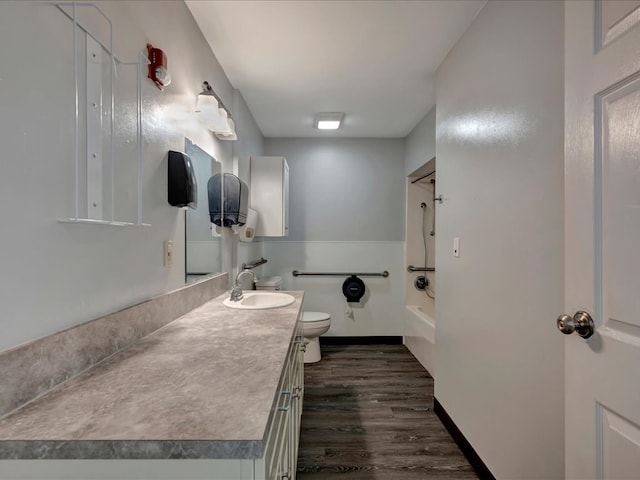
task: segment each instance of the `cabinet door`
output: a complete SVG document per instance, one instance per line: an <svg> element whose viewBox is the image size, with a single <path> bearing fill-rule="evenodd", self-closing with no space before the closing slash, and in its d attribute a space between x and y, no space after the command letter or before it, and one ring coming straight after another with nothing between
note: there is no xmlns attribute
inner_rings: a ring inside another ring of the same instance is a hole
<svg viewBox="0 0 640 480"><path fill-rule="evenodd" d="M273 449L272 458L268 460L269 467L268 471L269 473L268 478L281 480L283 474L289 471L289 454L290 424L292 401L292 395L290 379L291 371L288 364L283 378L285 379L281 385L280 394L277 410L275 413L273 434L273 437L268 440L273 442Z"/></svg>
<svg viewBox="0 0 640 480"><path fill-rule="evenodd" d="M251 208L258 213L258 217L256 229L256 236L282 237L288 235L288 225L289 173L288 167L285 157L250 157L250 176Z"/></svg>
<svg viewBox="0 0 640 480"><path fill-rule="evenodd" d="M284 236L288 236L289 230L289 168L287 162L283 158L283 181L284 199L282 207L283 209L284 227L283 232Z"/></svg>
<svg viewBox="0 0 640 480"><path fill-rule="evenodd" d="M298 326L288 352L285 366L278 389L278 397L275 403L273 414L267 437L264 457L257 462L256 479L263 480L291 480L296 478L297 459L300 429L300 421L302 409L302 399L304 391L303 379L303 352L304 340L301 334L300 326Z"/></svg>
<svg viewBox="0 0 640 480"><path fill-rule="evenodd" d="M276 474L275 478L278 480L289 480L295 478L295 470L292 470L292 466L290 444L290 425L292 417L291 412L289 412L285 419L284 432L286 432L282 439L280 446L280 454L278 458L278 464L276 470Z"/></svg>
<svg viewBox="0 0 640 480"><path fill-rule="evenodd" d="M295 479L297 468L297 462L303 401L304 391L303 352L304 340L300 333L296 337L293 359L292 374L292 390L293 394L292 401L292 409L289 421L290 423L290 437L289 442L291 454L290 463L290 468L293 473L291 478Z"/></svg>

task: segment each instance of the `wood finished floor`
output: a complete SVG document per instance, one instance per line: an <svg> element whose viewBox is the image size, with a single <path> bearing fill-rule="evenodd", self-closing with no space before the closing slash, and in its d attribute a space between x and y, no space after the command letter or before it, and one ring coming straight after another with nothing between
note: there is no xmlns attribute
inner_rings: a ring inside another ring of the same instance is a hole
<svg viewBox="0 0 640 480"><path fill-rule="evenodd" d="M322 362L305 365L305 388L297 476L299 480L340 479L392 480L427 479L478 479L473 470L433 411L433 379L403 345L322 345Z"/></svg>

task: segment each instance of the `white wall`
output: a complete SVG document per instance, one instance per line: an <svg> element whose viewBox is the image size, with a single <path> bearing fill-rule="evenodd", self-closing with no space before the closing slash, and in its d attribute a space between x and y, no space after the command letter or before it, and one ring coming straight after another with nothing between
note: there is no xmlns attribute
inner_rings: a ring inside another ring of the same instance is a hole
<svg viewBox="0 0 640 480"><path fill-rule="evenodd" d="M71 216L73 209L73 155L74 89L72 63L72 23L52 5L38 2L0 2L0 60L2 64L0 99L0 143L3 148L3 172L0 176L0 214L4 232L0 239L0 262L2 269L0 300L2 306L0 350L62 329L178 287L184 282L184 211L167 205L167 150L184 150L185 135L226 165L231 164L233 142L219 142L194 120L192 113L202 81L208 80L227 106L233 104L233 89L183 2L146 1L136 2L98 2L100 7L114 23L114 51L122 60L135 60L148 41L165 51L173 81L162 93L145 76L142 87L144 176L143 181L144 220L152 226L125 228L57 223L59 218ZM163 240L174 240L174 268L163 268ZM136 124L131 110L117 127ZM238 136L243 137L245 126L240 120L237 124ZM126 94L136 94L134 83ZM131 192L117 191L117 195L126 196Z"/></svg>
<svg viewBox="0 0 640 480"><path fill-rule="evenodd" d="M436 108L435 105L415 127L405 140L405 174L409 176L423 165L436 156L436 140L435 136L436 114Z"/></svg>
<svg viewBox="0 0 640 480"><path fill-rule="evenodd" d="M436 153L435 130L436 110L434 106L405 139L405 172L407 176L406 185L406 226L405 265L435 267L435 237L431 235L436 207L433 202L435 185L430 182L437 178L433 173L436 168ZM405 283L405 299L403 341L409 350L429 372L432 376L436 375L434 342L435 336L434 324L435 310L436 272L412 272L404 271ZM429 283L427 290L422 291L415 288L415 279L424 275ZM427 178L418 179L429 174ZM425 208L420 207L424 202ZM420 313L418 316L415 309Z"/></svg>
<svg viewBox="0 0 640 480"><path fill-rule="evenodd" d="M433 195L434 185L428 182L412 184L407 180L407 200L406 259L405 264L420 267L425 267L425 238L427 247L427 267L435 267L435 236L431 236L434 208ZM426 275L430 285L430 294L433 295L431 291L436 289L436 272L412 272L405 271L406 285L406 292L405 299L407 305L420 305L430 317L435 318L434 301L423 291L417 290L414 286L415 278L421 275ZM424 209L420 207L421 202L427 204Z"/></svg>
<svg viewBox="0 0 640 480"><path fill-rule="evenodd" d="M437 208L436 265L438 278L436 346L438 373L435 380L435 396L497 478L563 478L563 339L555 330L555 320L563 305L563 2L529 1L508 2L490 1L439 68L437 75L437 132L438 192L443 194L445 202ZM460 258L451 256L452 238L460 237Z"/></svg>
<svg viewBox="0 0 640 480"><path fill-rule="evenodd" d="M403 306L403 270L404 242L352 241L264 241L264 255L269 261L263 268L267 275L280 275L283 279L283 290L305 290L304 310L325 312L331 314L331 326L327 336L399 336L403 334L402 312ZM342 292L342 284L347 277L321 277L305 276L293 277L291 271L296 270L311 272L376 272L389 271L390 277L361 277L366 286L366 293L361 302L348 304Z"/></svg>
<svg viewBox="0 0 640 480"><path fill-rule="evenodd" d="M437 179L437 173L415 183L411 182L436 170L436 107L433 107L405 139L405 172L407 176L406 209L406 265L424 267L425 251L424 240L422 231L423 227L427 233L426 238L428 267L435 267L435 237L430 235L433 224L433 217L436 213L437 208L433 200L435 185L429 182ZM406 284L405 290L407 304L422 306L431 318L434 318L434 300L428 297L425 293L414 288L414 280L419 275L425 275L430 283L431 290L435 290L436 272L418 273L405 272ZM427 205L424 210L419 206L423 202Z"/></svg>
<svg viewBox="0 0 640 480"><path fill-rule="evenodd" d="M266 138L264 154L286 156L290 172L290 235L284 239L264 241L264 255L270 261L264 268L266 273L282 275L285 288L305 289L305 309L325 311L332 315L332 325L328 335L347 336L402 335L404 223L405 182L403 164L403 139L278 139ZM389 278L363 277L369 291L363 302L348 313L341 286L346 277L291 277L292 269L327 272L390 272Z"/></svg>

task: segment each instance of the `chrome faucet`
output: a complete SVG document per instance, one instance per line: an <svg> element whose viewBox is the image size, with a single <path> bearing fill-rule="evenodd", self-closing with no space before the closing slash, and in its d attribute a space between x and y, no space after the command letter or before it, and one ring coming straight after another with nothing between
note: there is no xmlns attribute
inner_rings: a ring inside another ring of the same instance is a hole
<svg viewBox="0 0 640 480"><path fill-rule="evenodd" d="M252 276L252 283L256 282L255 281L255 276L254 272L250 269L242 269L237 275L233 287L231 291L230 300L236 302L242 300L243 296L243 292L240 286L239 281L243 274L248 273Z"/></svg>

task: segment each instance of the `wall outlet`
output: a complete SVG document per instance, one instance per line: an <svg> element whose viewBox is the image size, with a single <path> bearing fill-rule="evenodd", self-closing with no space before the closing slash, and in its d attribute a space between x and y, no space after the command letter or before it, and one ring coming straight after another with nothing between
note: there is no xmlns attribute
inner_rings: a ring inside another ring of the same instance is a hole
<svg viewBox="0 0 640 480"><path fill-rule="evenodd" d="M454 257L460 257L460 246L459 237L454 237L453 240L453 252L452 252Z"/></svg>
<svg viewBox="0 0 640 480"><path fill-rule="evenodd" d="M164 267L172 267L173 253L173 243L171 240L167 240L165 241L164 242L164 250L163 263Z"/></svg>

